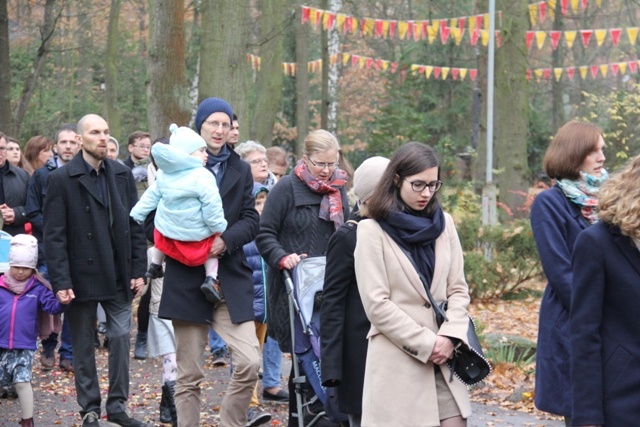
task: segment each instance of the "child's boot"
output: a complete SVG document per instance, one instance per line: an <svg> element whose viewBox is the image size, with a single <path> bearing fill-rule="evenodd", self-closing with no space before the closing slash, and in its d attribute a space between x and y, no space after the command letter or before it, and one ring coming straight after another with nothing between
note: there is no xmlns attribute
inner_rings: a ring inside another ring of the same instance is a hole
<svg viewBox="0 0 640 427"><path fill-rule="evenodd" d="M204 283L202 284L200 288L203 293L208 301L215 304L219 303L222 299L221 291L218 280L212 276L206 276Z"/></svg>

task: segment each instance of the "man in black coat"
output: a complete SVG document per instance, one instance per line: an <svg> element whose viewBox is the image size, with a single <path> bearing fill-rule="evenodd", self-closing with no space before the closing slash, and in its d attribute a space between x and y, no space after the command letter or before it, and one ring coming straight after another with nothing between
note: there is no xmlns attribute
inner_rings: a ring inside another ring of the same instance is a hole
<svg viewBox="0 0 640 427"><path fill-rule="evenodd" d="M137 201L136 185L130 170L119 163L106 159L109 134L108 123L99 115L89 114L78 121L77 137L83 148L65 167L51 172L48 179L44 210L45 251L52 285L58 299L63 303L73 300L66 313L70 322L75 359L75 381L77 396L84 427L99 427L101 398L95 360L94 336L97 304L101 304L107 315L107 335L109 339L109 390L106 404L107 420L113 425L137 427L146 425L127 415L125 405L129 392L129 370L130 332L132 320L131 299L142 292L144 284L143 276L146 269L146 244L142 227L129 217L129 212Z"/></svg>
<svg viewBox="0 0 640 427"><path fill-rule="evenodd" d="M218 98L208 98L199 105L196 117L196 129L207 143L208 155L207 167L216 177L222 199L227 228L213 243L211 254L219 257L219 280L225 300L216 307L208 301L199 289L206 276L203 266L189 267L167 256L163 292L158 317L172 319L178 348L176 354L178 369L175 391L179 427L191 427L200 425L200 384L204 376L204 361L202 354L207 343L207 335L210 324L228 345L233 361L233 372L220 411L221 425L228 427L245 427L247 423L247 413L253 389L257 380L260 362L259 347L254 324L252 271L244 256L243 245L255 239L259 226L259 216L254 207L253 182L250 166L225 144L232 124L233 110L227 102Z"/></svg>

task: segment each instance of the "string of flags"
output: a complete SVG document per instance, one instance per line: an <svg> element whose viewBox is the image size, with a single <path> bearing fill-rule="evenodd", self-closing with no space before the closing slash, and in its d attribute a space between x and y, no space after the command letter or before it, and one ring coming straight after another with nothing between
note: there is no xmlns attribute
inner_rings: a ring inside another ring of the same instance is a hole
<svg viewBox="0 0 640 427"><path fill-rule="evenodd" d="M464 81L468 76L471 81L475 81L477 76L477 69L450 67L445 67L432 65L416 64L411 64L406 68L400 69L401 76L404 76L407 70L414 75L424 75L426 79L436 79L445 80L448 78L455 81ZM335 65L340 61L343 67L350 67L369 70L373 69L380 72L385 72L396 73L399 69L399 63L382 59L346 53L337 53L330 56L330 61L331 65ZM251 64L254 71L260 71L261 63L261 59L258 55L247 54L247 61ZM310 73L320 72L322 68L322 59L318 59L307 62L307 68ZM286 76L296 76L296 63L286 61L283 65L283 71Z"/></svg>
<svg viewBox="0 0 640 427"><path fill-rule="evenodd" d="M568 77L572 81L577 74L585 81L589 75L593 80L599 76L606 78L610 71L613 76L620 74L637 74L640 61L634 60L632 61L618 62L605 64L575 67L555 68L549 68L527 69L527 79L531 80L534 76L539 83L542 80L550 80L553 76L557 82L564 76Z"/></svg>
<svg viewBox="0 0 640 427"><path fill-rule="evenodd" d="M531 25L535 26L537 22L543 23L548 15L550 19L554 18L558 0L548 0L529 4L529 14ZM568 14L569 8L569 5L574 14L578 14L580 6L583 11L587 9L589 2L588 0L560 0L561 11L562 15ZM595 0L596 7L601 7L602 0Z"/></svg>
<svg viewBox="0 0 640 427"><path fill-rule="evenodd" d="M471 45L475 46L479 40L488 39L489 25L489 14L483 14L450 18L423 20L394 20L370 18L358 18L354 16L306 6L302 6L302 24L311 24L316 31L321 27L325 30L331 30L336 29L343 34L360 34L365 37L380 39L395 38L418 41L423 39L433 44L438 38L443 45L452 38L455 42L459 46L466 32L468 33ZM502 12L497 12L498 20L501 26Z"/></svg>
<svg viewBox="0 0 640 427"><path fill-rule="evenodd" d="M565 41L567 46L571 48L578 37L578 35L584 47L588 47L594 35L598 46L602 46L608 37L614 46L618 46L620 40L624 30L631 45L635 45L640 28L638 27L629 27L627 28L595 29L590 29L567 31L527 31L525 37L526 45L528 49L532 47L534 40L538 49L542 49L547 39L550 39L553 50L556 50L561 40Z"/></svg>

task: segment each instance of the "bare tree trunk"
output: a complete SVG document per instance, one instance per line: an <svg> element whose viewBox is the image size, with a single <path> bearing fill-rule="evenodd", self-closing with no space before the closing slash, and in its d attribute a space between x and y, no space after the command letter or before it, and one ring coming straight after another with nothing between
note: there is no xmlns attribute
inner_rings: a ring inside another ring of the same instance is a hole
<svg viewBox="0 0 640 427"><path fill-rule="evenodd" d="M11 79L10 56L8 16L7 0L0 0L0 105L3 105L0 109L0 130L7 133L13 133L13 127L10 104L11 100Z"/></svg>
<svg viewBox="0 0 640 427"><path fill-rule="evenodd" d="M327 56L326 74L327 82L326 87L327 91L326 98L326 125L325 129L335 134L337 133L338 126L337 119L338 97L338 89L339 67L338 69L339 60L332 64L330 59L339 53L339 36L336 27L327 31ZM342 0L331 0L330 10L335 13L341 12L342 4ZM323 61L323 77L325 77L324 70L326 69Z"/></svg>
<svg viewBox="0 0 640 427"><path fill-rule="evenodd" d="M54 33L56 24L60 16L62 9L56 10L56 0L47 0L45 4L45 10L43 24L41 28L41 42L37 52L32 73L25 82L20 99L17 106L14 118L14 134L19 134L22 123L30 102L47 59L49 45Z"/></svg>
<svg viewBox="0 0 640 427"><path fill-rule="evenodd" d="M294 152L297 158L301 158L304 150L304 141L309 131L309 76L307 68L308 59L307 40L307 28L301 24L301 8L297 8L296 13L296 72L295 84L296 90L296 114L297 142L294 148Z"/></svg>
<svg viewBox="0 0 640 427"><path fill-rule="evenodd" d="M251 137L266 146L272 146L273 130L282 97L283 77L282 63L283 59L283 21L285 17L283 0L272 0L267 2L260 3L262 10L260 26L260 44L261 69L258 74L256 86L257 98L251 129Z"/></svg>
<svg viewBox="0 0 640 427"><path fill-rule="evenodd" d="M154 0L150 4L149 63L149 83L147 91L148 99L148 118L149 130L152 140L167 134L169 125L173 122L182 126L188 125L190 113L186 75L184 32L183 26L184 20L184 5L182 0Z"/></svg>
<svg viewBox="0 0 640 427"><path fill-rule="evenodd" d="M323 129L327 129L328 125L329 95L329 37L328 31L323 28L322 24L320 24L321 32L321 57L322 63L321 74L322 78L321 87L321 97L320 120L320 127ZM328 0L322 0L321 7L324 11L328 9Z"/></svg>
<svg viewBox="0 0 640 427"><path fill-rule="evenodd" d="M529 27L527 2L516 0L497 0L496 9L503 11L502 32L504 40L501 48L496 50L495 81L496 143L497 167L503 171L498 177L499 200L517 214L515 208L522 205L525 200L518 192L526 191L528 186L528 165L527 152L529 91L526 79L527 59L527 51L525 43L525 33Z"/></svg>
<svg viewBox="0 0 640 427"><path fill-rule="evenodd" d="M119 17L121 5L121 0L111 0L111 5L108 26L107 45L105 63L105 100L106 120L108 121L111 132L117 138L122 138L122 131L120 121L121 118L117 103L117 79L118 75L117 66L117 47L119 36Z"/></svg>
<svg viewBox="0 0 640 427"><path fill-rule="evenodd" d="M250 0L220 0L216 2L206 1L202 3L202 35L199 71L198 96L199 101L212 96L222 98L229 102L236 113L240 117L247 117L247 67L245 59L248 46L248 36Z"/></svg>
<svg viewBox="0 0 640 427"><path fill-rule="evenodd" d="M556 80L554 75L552 82L552 123L553 127L551 131L554 133L563 125L565 120L564 116L563 93L564 86L563 79ZM564 46L559 42L557 49L552 52L552 68L562 67L563 54ZM562 14L558 11L556 12L553 27L554 30L560 30L562 27Z"/></svg>

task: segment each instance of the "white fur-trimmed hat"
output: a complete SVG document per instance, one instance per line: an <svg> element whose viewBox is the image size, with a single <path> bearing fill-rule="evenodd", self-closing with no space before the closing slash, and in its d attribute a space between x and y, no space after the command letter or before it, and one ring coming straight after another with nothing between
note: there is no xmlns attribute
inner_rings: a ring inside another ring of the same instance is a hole
<svg viewBox="0 0 640 427"><path fill-rule="evenodd" d="M375 156L365 160L354 172L354 192L360 204L361 204L371 197L381 178L389 162L389 159L379 156Z"/></svg>
<svg viewBox="0 0 640 427"><path fill-rule="evenodd" d="M23 234L18 234L12 238L10 242L9 259L9 266L14 267L23 267L36 269L38 260L38 248L37 239L31 235Z"/></svg>

